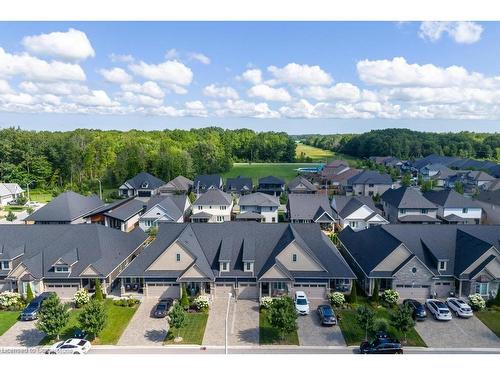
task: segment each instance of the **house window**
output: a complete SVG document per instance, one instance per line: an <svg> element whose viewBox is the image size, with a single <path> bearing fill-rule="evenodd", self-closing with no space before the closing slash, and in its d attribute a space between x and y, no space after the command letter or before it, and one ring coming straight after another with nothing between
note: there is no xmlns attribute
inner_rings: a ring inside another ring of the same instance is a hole
<svg viewBox="0 0 500 375"><path fill-rule="evenodd" d="M349 224L351 228L357 228L358 224L356 221L350 221Z"/></svg>
<svg viewBox="0 0 500 375"><path fill-rule="evenodd" d="M481 295L488 295L489 291L489 283L476 283L475 287L476 293L478 293Z"/></svg>
<svg viewBox="0 0 500 375"><path fill-rule="evenodd" d="M224 217L222 216L217 216L217 221L219 222L223 222L224 221Z"/></svg>
<svg viewBox="0 0 500 375"><path fill-rule="evenodd" d="M297 262L297 254L292 254L292 260L293 262Z"/></svg>
<svg viewBox="0 0 500 375"><path fill-rule="evenodd" d="M413 275L414 274L417 272L417 268L415 267L413 267L411 271L412 271Z"/></svg>
<svg viewBox="0 0 500 375"><path fill-rule="evenodd" d="M67 273L69 271L69 267L67 266L55 266L54 272L55 271L57 273Z"/></svg>
<svg viewBox="0 0 500 375"><path fill-rule="evenodd" d="M180 262L181 258L181 254L179 253L177 253L176 256L176 261L179 262Z"/></svg>
<svg viewBox="0 0 500 375"><path fill-rule="evenodd" d="M468 212L468 208L463 208L462 211L463 214L467 214Z"/></svg>
<svg viewBox="0 0 500 375"><path fill-rule="evenodd" d="M374 184L370 184L367 186L371 187L374 187Z"/></svg>
<svg viewBox="0 0 500 375"><path fill-rule="evenodd" d="M229 267L229 262L222 262L222 271L228 271Z"/></svg>
<svg viewBox="0 0 500 375"><path fill-rule="evenodd" d="M246 264L246 270L249 271L251 270L251 264L252 263L248 262Z"/></svg>
<svg viewBox="0 0 500 375"><path fill-rule="evenodd" d="M198 206L198 210L202 210L202 206Z"/></svg>
<svg viewBox="0 0 500 375"><path fill-rule="evenodd" d="M275 223L276 222L276 218L274 217L272 217L272 222Z"/></svg>
<svg viewBox="0 0 500 375"><path fill-rule="evenodd" d="M285 282L279 281L281 282L272 282L272 289L275 290L281 290L286 291L287 289L287 287L286 282Z"/></svg>
<svg viewBox="0 0 500 375"><path fill-rule="evenodd" d="M0 264L0 269L5 270L9 270L10 268L9 261L2 261Z"/></svg>
<svg viewBox="0 0 500 375"><path fill-rule="evenodd" d="M428 209L421 209L421 214L428 214Z"/></svg>
<svg viewBox="0 0 500 375"><path fill-rule="evenodd" d="M399 212L401 214L406 214L406 209L400 209Z"/></svg>
<svg viewBox="0 0 500 375"><path fill-rule="evenodd" d="M220 210L226 210L226 206L220 206Z"/></svg>
<svg viewBox="0 0 500 375"><path fill-rule="evenodd" d="M439 261L439 265L438 267L439 271L444 271L446 270L447 262L445 261Z"/></svg>

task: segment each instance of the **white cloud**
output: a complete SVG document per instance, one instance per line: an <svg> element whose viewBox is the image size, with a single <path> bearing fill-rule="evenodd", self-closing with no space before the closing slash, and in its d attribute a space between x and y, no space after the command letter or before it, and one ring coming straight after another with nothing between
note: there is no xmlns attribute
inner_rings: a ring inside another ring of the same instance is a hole
<svg viewBox="0 0 500 375"><path fill-rule="evenodd" d="M165 58L166 60L170 60L179 59L180 57L180 53L175 49L169 49L165 54Z"/></svg>
<svg viewBox="0 0 500 375"><path fill-rule="evenodd" d="M205 65L207 65L211 63L211 62L210 58L205 55L201 53L194 52L190 52L189 55L190 60L195 60Z"/></svg>
<svg viewBox="0 0 500 375"><path fill-rule="evenodd" d="M262 71L259 69L247 69L241 76L237 77L238 79L247 81L253 84L254 85L260 84L262 81Z"/></svg>
<svg viewBox="0 0 500 375"><path fill-rule="evenodd" d="M4 94L0 94L0 101L7 103L17 105L15 104L27 105L35 103L35 100L33 96L25 93L8 93Z"/></svg>
<svg viewBox="0 0 500 375"><path fill-rule="evenodd" d="M0 94L12 93L12 90L8 82L5 80L0 79Z"/></svg>
<svg viewBox="0 0 500 375"><path fill-rule="evenodd" d="M446 22L426 21L421 23L419 32L419 36L424 39L427 39L434 42L440 39L445 33L457 43L466 44L470 44L478 42L480 39L483 31L483 27L477 23L460 21L461 22Z"/></svg>
<svg viewBox="0 0 500 375"><path fill-rule="evenodd" d="M89 40L84 32L70 28L67 32L54 32L50 33L24 37L22 41L23 46L30 52L36 55L51 56L68 60L83 60L96 55Z"/></svg>
<svg viewBox="0 0 500 375"><path fill-rule="evenodd" d="M192 70L181 62L174 60L169 60L159 64L148 64L141 60L138 64L133 64L129 65L129 69L135 74L147 79L160 82L167 84L172 84L182 86L187 86L192 82L193 78Z"/></svg>
<svg viewBox="0 0 500 375"><path fill-rule="evenodd" d="M121 68L115 67L116 68L108 69L100 69L99 72L104 78L106 82L117 84L122 84L127 83L132 81L132 76L128 74L125 70Z"/></svg>
<svg viewBox="0 0 500 375"><path fill-rule="evenodd" d="M109 56L109 57L112 62L119 63L130 63L134 61L134 57L132 55L128 54L119 54L111 53Z"/></svg>
<svg viewBox="0 0 500 375"><path fill-rule="evenodd" d="M76 103L86 106L93 106L106 107L117 106L119 103L111 100L105 91L101 90L92 90L89 94L85 94L77 96L72 96L71 99Z"/></svg>
<svg viewBox="0 0 500 375"><path fill-rule="evenodd" d="M339 83L331 87L315 86L310 86L302 88L298 88L296 91L303 97L312 98L320 101L329 100L341 100L354 101L360 99L360 92L359 88L355 86L350 83Z"/></svg>
<svg viewBox="0 0 500 375"><path fill-rule="evenodd" d="M123 84L120 86L122 90L135 93L146 95L154 98L161 99L165 96L165 94L161 87L155 82L147 81L142 84L136 83L131 83Z"/></svg>
<svg viewBox="0 0 500 375"><path fill-rule="evenodd" d="M154 98L150 96L141 94L137 94L132 92L124 92L118 95L118 100L131 104L142 106L149 106L158 107L163 104L163 99L158 98Z"/></svg>
<svg viewBox="0 0 500 375"><path fill-rule="evenodd" d="M311 66L307 65L301 65L294 63L290 63L281 68L274 66L268 67L268 71L272 74L278 83L285 83L295 85L312 86L319 85L319 86L332 84L333 78L318 65Z"/></svg>
<svg viewBox="0 0 500 375"><path fill-rule="evenodd" d="M260 84L250 88L247 93L249 97L257 97L265 99L265 100L286 102L291 100L291 97L287 90L283 88L274 88L265 84Z"/></svg>
<svg viewBox="0 0 500 375"><path fill-rule="evenodd" d="M84 94L89 92L88 87L79 83L73 82L38 82L24 81L19 84L20 89L31 94L51 94L63 96L68 95L79 95Z"/></svg>
<svg viewBox="0 0 500 375"><path fill-rule="evenodd" d="M234 88L227 86L218 86L214 84L210 84L212 85L207 86L203 89L203 93L205 96L219 98L236 99L240 98L237 92Z"/></svg>
<svg viewBox="0 0 500 375"><path fill-rule="evenodd" d="M221 117L231 116L240 117L263 118L279 118L280 116L279 112L270 109L267 103L255 103L242 100L233 100L229 99L223 103L217 103L217 107L214 112L215 115Z"/></svg>
<svg viewBox="0 0 500 375"><path fill-rule="evenodd" d="M4 51L0 46L0 77L10 77L20 75L28 79L43 81L56 81L65 80L84 81L86 77L84 72L80 66L76 64L65 63L57 61L47 62L38 58L29 55L25 53L21 54L11 54Z"/></svg>
<svg viewBox="0 0 500 375"><path fill-rule="evenodd" d="M200 101L190 101L185 103L185 107L186 109L184 111L185 115L192 116L204 117L207 116L207 110L204 104Z"/></svg>

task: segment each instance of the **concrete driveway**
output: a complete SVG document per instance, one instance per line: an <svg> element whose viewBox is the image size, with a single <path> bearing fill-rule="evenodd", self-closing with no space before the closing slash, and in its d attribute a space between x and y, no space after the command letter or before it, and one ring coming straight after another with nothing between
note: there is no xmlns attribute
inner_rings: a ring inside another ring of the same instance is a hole
<svg viewBox="0 0 500 375"><path fill-rule="evenodd" d="M475 316L469 319L464 319L453 317L452 321L435 321L432 317L422 322L417 322L415 327L418 333L429 347L444 348L496 348L500 347L500 339Z"/></svg>
<svg viewBox="0 0 500 375"><path fill-rule="evenodd" d="M161 346L167 334L167 330L168 326L166 318L151 318L151 311L159 300L155 298L144 298L141 303L129 324L118 341L117 345L130 346Z"/></svg>
<svg viewBox="0 0 500 375"><path fill-rule="evenodd" d="M35 321L18 321L6 332L0 337L0 347L32 347L37 346L40 342L46 335L35 328Z"/></svg>
<svg viewBox="0 0 500 375"><path fill-rule="evenodd" d="M310 300L310 314L305 316L299 316L297 320L299 330L298 328L299 344L302 346L346 346L346 344L339 326L338 325L331 327L321 325L316 310L319 304L328 304L328 301L314 300Z"/></svg>
<svg viewBox="0 0 500 375"><path fill-rule="evenodd" d="M259 302L251 300L237 300L231 299L229 308L228 331L228 341L230 346L253 346L259 344ZM225 337L225 319L227 307L227 298L215 298L211 304L209 315L203 341L203 345L208 346L220 346L224 345Z"/></svg>

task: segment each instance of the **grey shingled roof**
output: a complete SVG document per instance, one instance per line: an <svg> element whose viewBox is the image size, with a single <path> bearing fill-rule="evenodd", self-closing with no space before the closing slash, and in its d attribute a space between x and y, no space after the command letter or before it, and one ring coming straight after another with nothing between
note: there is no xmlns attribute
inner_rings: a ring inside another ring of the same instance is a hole
<svg viewBox="0 0 500 375"><path fill-rule="evenodd" d="M173 221L176 221L183 217L187 199L187 196L183 195L174 195L170 196L155 196L150 199L147 204L146 211L141 218L153 218L149 214L150 210L157 206L161 207L165 211L167 215L171 217ZM154 218L157 219L158 218L155 214Z"/></svg>
<svg viewBox="0 0 500 375"><path fill-rule="evenodd" d="M317 187L308 180L302 176L298 176L288 183L288 188L290 191L299 192L315 192L318 190ZM298 187L300 186L298 185L304 185L302 186Z"/></svg>
<svg viewBox="0 0 500 375"><path fill-rule="evenodd" d="M224 192L218 189L209 189L208 191L200 195L200 196L193 204L193 206L200 205L229 205L232 203L232 199L231 195Z"/></svg>
<svg viewBox="0 0 500 375"><path fill-rule="evenodd" d="M259 184L266 184L283 185L285 184L284 180L274 176L265 176L267 177L263 177L258 180Z"/></svg>
<svg viewBox="0 0 500 375"><path fill-rule="evenodd" d="M199 186L200 191L204 191L210 188L211 187L218 188L218 189L222 188L222 179L220 175L199 175L195 177L193 184L193 190L196 192Z"/></svg>
<svg viewBox="0 0 500 375"><path fill-rule="evenodd" d="M104 213L104 215L113 218L123 221L126 221L137 214L142 213L145 209L146 203L138 199L133 199L118 207L108 211Z"/></svg>
<svg viewBox="0 0 500 375"><path fill-rule="evenodd" d="M405 215L398 218L398 221L404 223L404 222L411 223L418 223L435 222L439 222L440 220L434 217L428 215L422 214L417 214L413 215L409 214L411 215Z"/></svg>
<svg viewBox="0 0 500 375"><path fill-rule="evenodd" d="M238 204L241 206L264 206L279 207L279 197L271 196L267 194L259 192L248 194L243 196L239 198Z"/></svg>
<svg viewBox="0 0 500 375"><path fill-rule="evenodd" d="M229 191L235 191L239 193L247 192L251 192L253 188L253 183L251 178L239 176L235 178L228 178L226 184L226 190Z"/></svg>
<svg viewBox="0 0 500 375"><path fill-rule="evenodd" d="M480 206L471 199L464 196L451 189L446 189L439 191L429 191L423 194L426 199L442 207L447 208L479 208Z"/></svg>
<svg viewBox="0 0 500 375"><path fill-rule="evenodd" d="M348 179L348 184L352 185L357 184L373 184L392 185L392 180L390 176L386 173L381 173L377 171L369 170L365 170L360 173L355 175Z"/></svg>
<svg viewBox="0 0 500 375"><path fill-rule="evenodd" d="M264 217L264 216L260 214L255 212L247 211L248 212L241 213L236 215L235 219L237 220L252 219L263 219Z"/></svg>
<svg viewBox="0 0 500 375"><path fill-rule="evenodd" d="M87 197L71 191L67 191L59 195L51 201L24 219L26 221L69 222L82 217L97 208L104 206L104 202L94 195Z"/></svg>
<svg viewBox="0 0 500 375"><path fill-rule="evenodd" d="M164 185L160 187L160 191L180 191L185 192L189 191L192 187L193 185L193 181L185 177L180 175L168 182Z"/></svg>
<svg viewBox="0 0 500 375"><path fill-rule="evenodd" d="M397 208L402 209L436 209L437 205L431 202L424 197L417 188L407 187L401 187L397 189L390 189L385 192L381 195L381 200Z"/></svg>
<svg viewBox="0 0 500 375"><path fill-rule="evenodd" d="M166 183L162 180L146 172L140 172L135 176L125 182L131 186L135 189L143 189L154 190L160 187ZM142 188L143 184L147 184L147 187Z"/></svg>
<svg viewBox="0 0 500 375"><path fill-rule="evenodd" d="M292 220L316 220L325 211L330 217L335 218L327 195L311 194L289 194L288 199L289 218ZM318 212L319 209L322 212Z"/></svg>
<svg viewBox="0 0 500 375"><path fill-rule="evenodd" d="M368 206L371 209L377 214L381 214L380 210L376 208L372 198L368 196L344 196L338 195L333 197L332 202L332 207L337 214L342 218L349 216L364 205Z"/></svg>

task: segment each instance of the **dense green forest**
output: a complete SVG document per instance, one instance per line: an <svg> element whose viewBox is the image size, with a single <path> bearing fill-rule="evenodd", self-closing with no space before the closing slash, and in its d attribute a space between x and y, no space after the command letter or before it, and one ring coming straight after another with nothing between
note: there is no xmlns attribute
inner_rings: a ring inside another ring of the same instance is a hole
<svg viewBox="0 0 500 375"><path fill-rule="evenodd" d="M309 145L351 155L351 156L363 158L371 156L394 156L404 159L413 159L433 154L470 158L500 160L500 133L493 133L489 134L468 132L450 133L439 133L421 132L404 129L385 129L383 130L375 130L357 135L350 134L346 135L315 135L305 136L303 142Z"/></svg>
<svg viewBox="0 0 500 375"><path fill-rule="evenodd" d="M82 129L64 132L42 132L28 131L12 128L0 130L0 181L16 182L25 187L27 183L33 181L30 187L59 190L70 188L81 191L94 190L98 179L102 180L104 186L114 187L141 171L147 171L167 181L181 174L190 178L197 174L222 173L231 169L233 162L244 161L265 162L293 162L295 157L295 143L286 133L268 132L257 133L249 129L229 130L213 127L200 129L182 130L144 131L133 130L125 132L115 131L86 130Z"/></svg>

